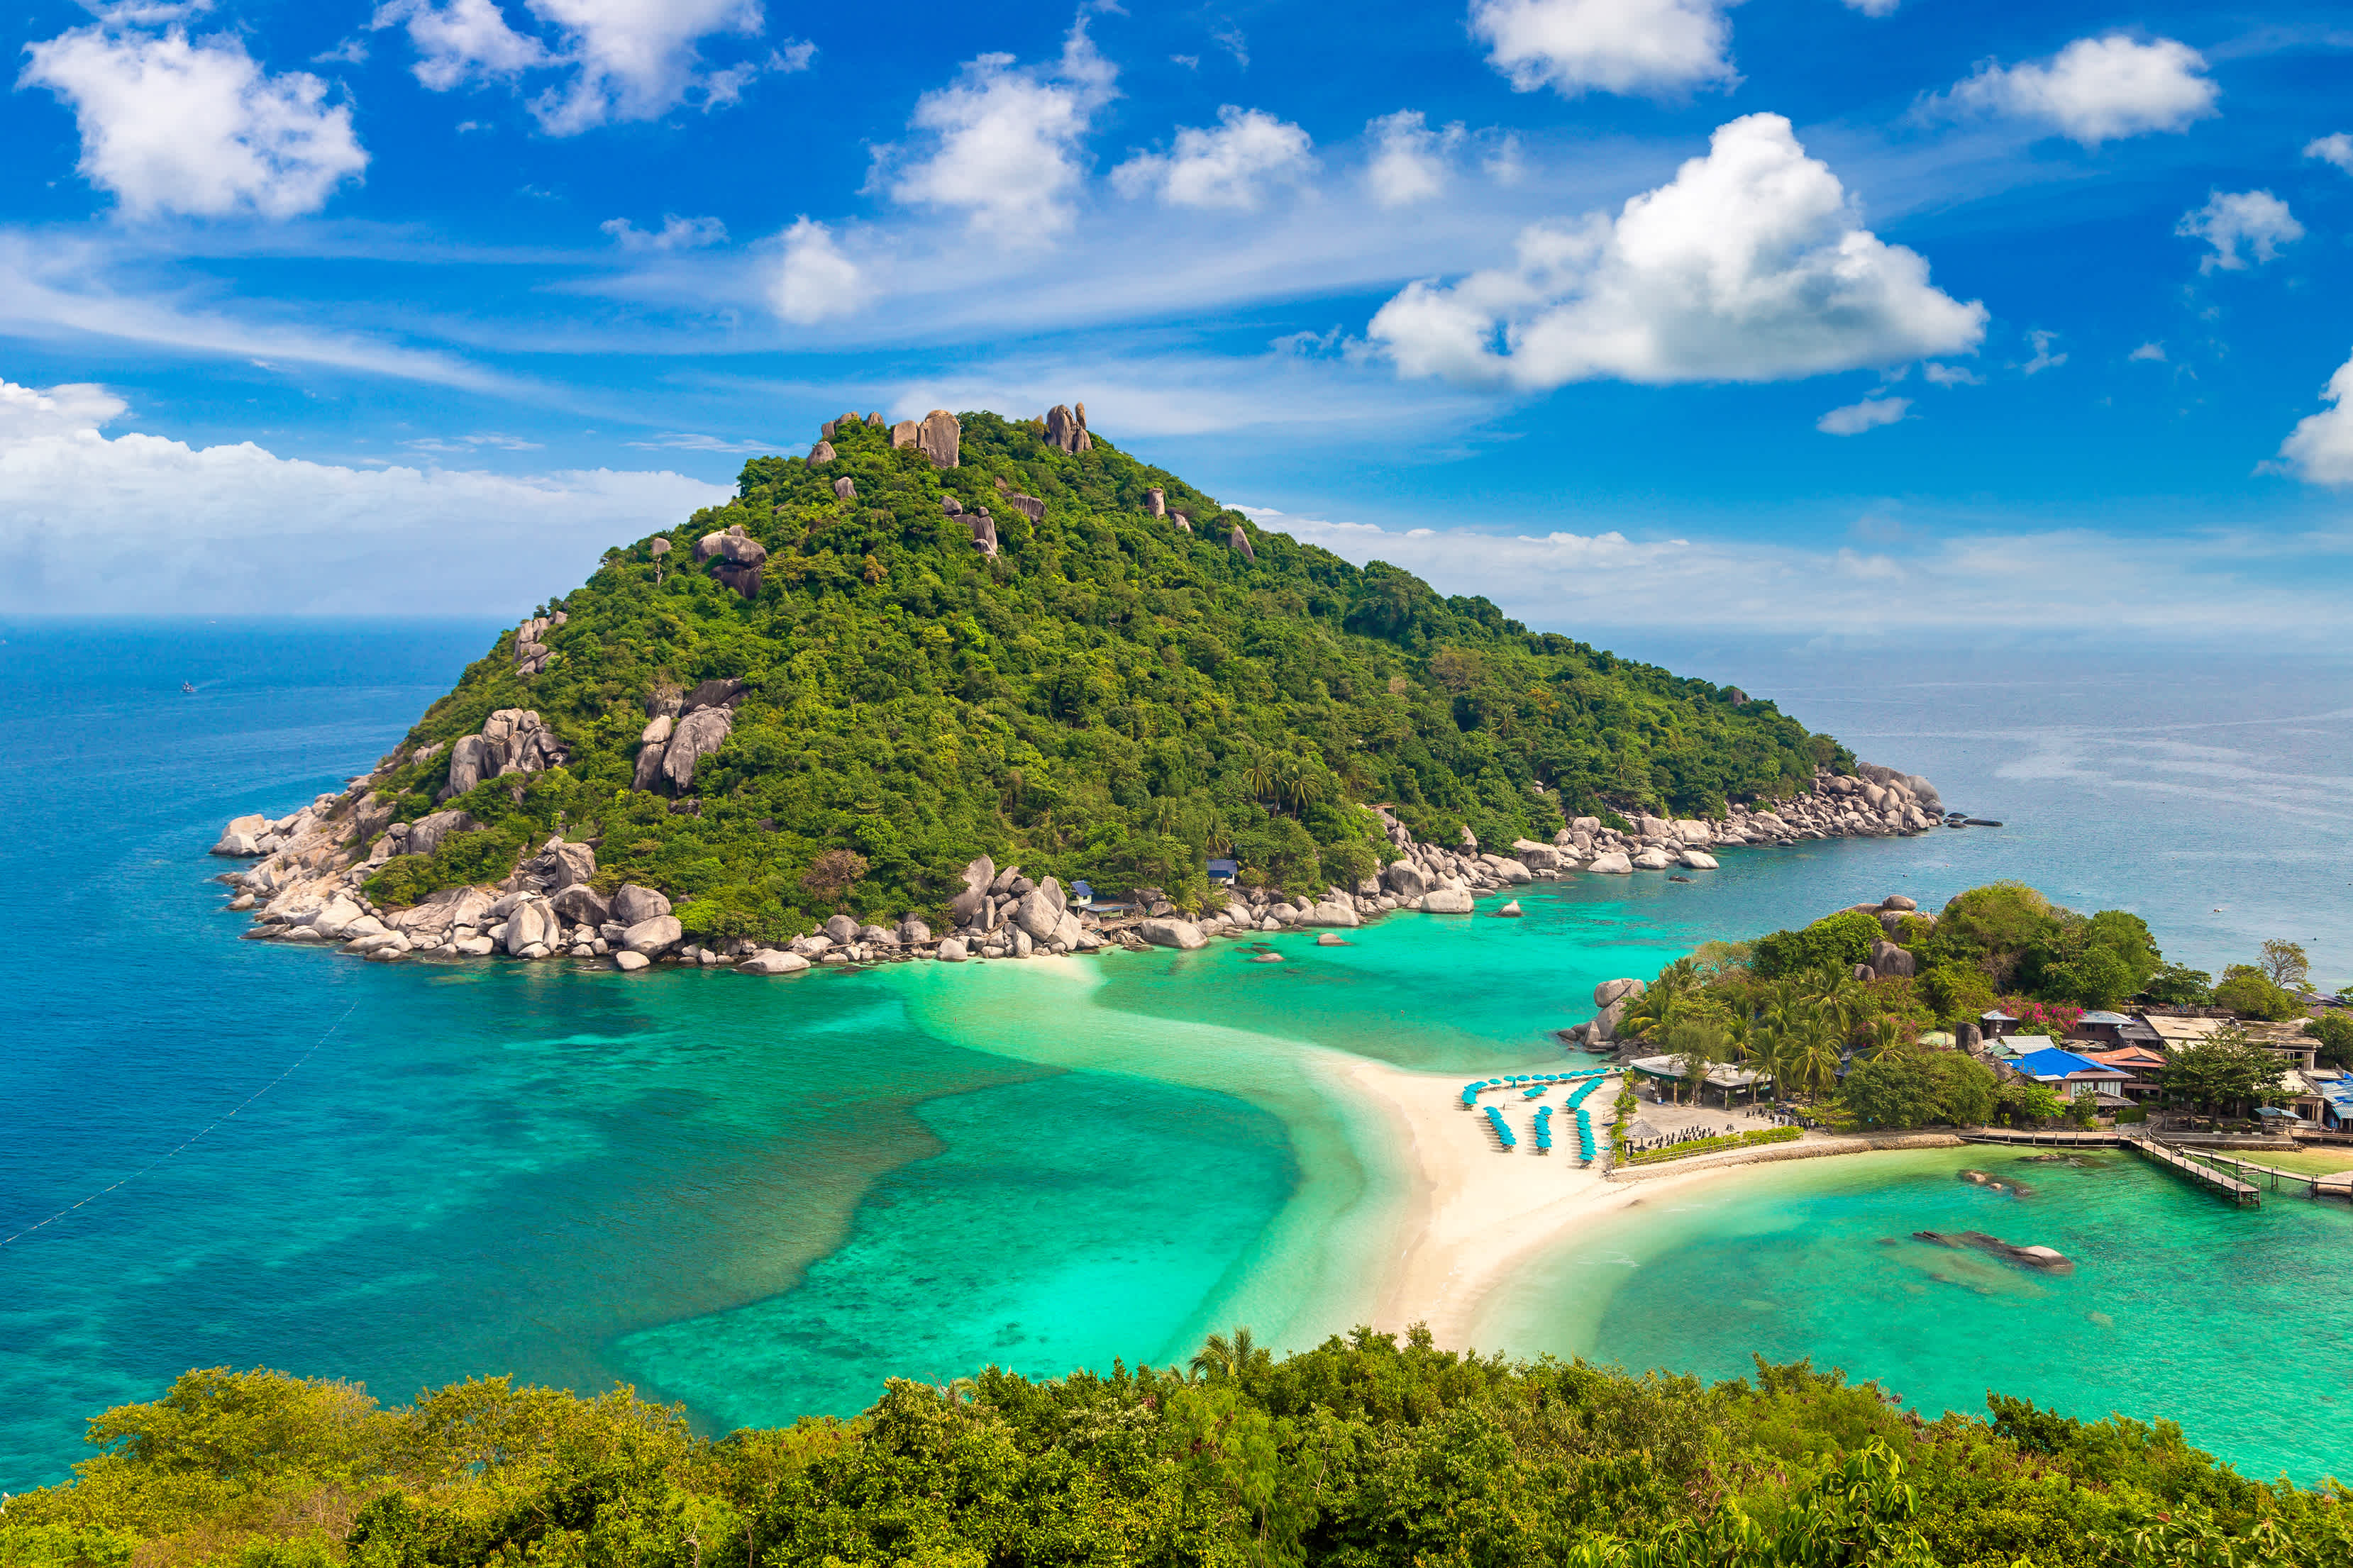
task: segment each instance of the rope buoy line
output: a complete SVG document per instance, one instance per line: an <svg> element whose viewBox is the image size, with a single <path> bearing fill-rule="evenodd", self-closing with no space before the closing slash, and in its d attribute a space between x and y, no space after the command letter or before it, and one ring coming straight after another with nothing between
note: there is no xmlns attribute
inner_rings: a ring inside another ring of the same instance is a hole
<svg viewBox="0 0 2353 1568"><path fill-rule="evenodd" d="M64 1217L114 1191L135 1181L187 1149L227 1121L233 1118L298 1069L330 1039L358 1005L356 1000L328 1028L312 1046L285 1069L233 1108L144 1166L35 1224L0 1239L2 1248Z"/></svg>

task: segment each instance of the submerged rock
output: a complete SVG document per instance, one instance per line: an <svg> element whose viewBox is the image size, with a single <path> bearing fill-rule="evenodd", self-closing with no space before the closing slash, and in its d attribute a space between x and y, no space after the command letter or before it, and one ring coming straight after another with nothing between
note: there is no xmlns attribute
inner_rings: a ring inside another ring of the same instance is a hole
<svg viewBox="0 0 2353 1568"><path fill-rule="evenodd" d="M2074 1263L2053 1248L2041 1245L2022 1246L2012 1245L1983 1232L1969 1231L1950 1235L1925 1230L1913 1233L1913 1239L1947 1247L1976 1249L2019 1265L2054 1274L2073 1274Z"/></svg>

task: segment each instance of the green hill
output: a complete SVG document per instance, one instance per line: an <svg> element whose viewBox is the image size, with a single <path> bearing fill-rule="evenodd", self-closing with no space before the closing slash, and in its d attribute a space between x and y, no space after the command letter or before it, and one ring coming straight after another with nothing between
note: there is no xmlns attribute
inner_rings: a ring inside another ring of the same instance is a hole
<svg viewBox="0 0 2353 1568"><path fill-rule="evenodd" d="M779 940L843 909L873 919L943 909L976 854L1114 889L1199 890L1204 856L1230 853L1266 884L1301 890L1369 874L1385 845L1363 803L1386 803L1421 838L1451 843L1466 825L1484 842L1549 837L1571 816L1653 810L1672 817L1720 813L1728 801L1775 798L1852 757L1762 701L1522 626L1482 598L1442 597L1412 575L1377 562L1364 568L1271 531L1103 440L983 413L961 416L961 464L948 468L854 417L834 431L830 460L766 458L745 464L736 500L607 555L590 580L491 649L417 724L377 788L392 801L366 826L460 808L486 830L452 835L428 856L396 856L374 874L372 895L396 904L462 881L496 879L551 831L596 842L599 883L642 882L671 894L691 932ZM505 709L536 712L545 733L505 742L525 771L474 782L463 741ZM670 712L700 743L666 742L673 766L639 773L641 734ZM988 510L996 552L979 547L972 518Z"/></svg>

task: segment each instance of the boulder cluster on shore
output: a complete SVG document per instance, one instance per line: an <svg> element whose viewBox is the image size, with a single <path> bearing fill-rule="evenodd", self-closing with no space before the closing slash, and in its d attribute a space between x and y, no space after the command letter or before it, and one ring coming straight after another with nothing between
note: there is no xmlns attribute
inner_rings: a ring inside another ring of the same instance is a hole
<svg viewBox="0 0 2353 1568"><path fill-rule="evenodd" d="M1482 848L1467 828L1454 847L1418 841L1386 808L1375 806L1396 858L1377 877L1296 899L1260 889L1228 889L1221 907L1190 917L1151 889L1113 915L1077 905L1056 878L1032 879L982 856L967 866L942 935L912 911L889 927L835 914L820 930L777 947L733 938L707 946L691 939L661 890L628 883L601 893L594 846L551 836L497 885L447 888L407 908L382 908L365 893L365 883L393 854L428 854L450 835L477 828L463 811L444 808L406 823L391 821L392 803L373 786L399 761L397 752L339 794L322 795L288 817L241 816L229 822L211 853L256 862L221 879L234 889L227 908L252 913L249 939L333 945L366 959L501 957L593 961L628 972L661 963L733 966L741 973L775 976L820 966L925 959L952 963L1151 947L1198 948L1215 936L1306 928L1352 929L1389 911L1471 914L1478 896L1567 875L1716 868L1714 848L1925 832L1942 819L1936 793L1926 780L1863 763L1853 777L1819 772L1808 789L1766 811L1735 804L1724 818L1668 820L1637 814L1622 830L1580 816L1546 844L1516 839L1506 854ZM533 771L559 754L534 713L504 710L460 745L470 775ZM681 707L691 710L663 753L706 711L724 717L729 692L699 690Z"/></svg>

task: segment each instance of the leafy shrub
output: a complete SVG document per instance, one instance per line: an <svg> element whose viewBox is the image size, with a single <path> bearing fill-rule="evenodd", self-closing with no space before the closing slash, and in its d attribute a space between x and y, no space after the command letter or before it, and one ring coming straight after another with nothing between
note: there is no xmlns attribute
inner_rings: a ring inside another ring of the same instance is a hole
<svg viewBox="0 0 2353 1568"><path fill-rule="evenodd" d="M2353 1066L2353 1018L2341 1010L2333 1010L2304 1025L2303 1033L2321 1042L2316 1056L2322 1065L2342 1068Z"/></svg>
<svg viewBox="0 0 2353 1568"><path fill-rule="evenodd" d="M1819 969L1847 970L1867 959L1873 943L1883 937L1883 928L1873 917L1856 910L1843 910L1798 931L1779 931L1756 940L1750 963L1755 973L1762 978L1775 979Z"/></svg>
<svg viewBox="0 0 2353 1568"><path fill-rule="evenodd" d="M2282 1022L2298 1016L2305 1010L2296 997L2271 981L2262 971L2251 965L2233 965L2226 969L2223 980L2213 990L2213 1005L2252 1021Z"/></svg>
<svg viewBox="0 0 2353 1568"><path fill-rule="evenodd" d="M1865 1128L1895 1130L1937 1124L1974 1126L1989 1121L1994 1106L1995 1076L1983 1063L1958 1052L1898 1047L1853 1067L1841 1085L1840 1102Z"/></svg>
<svg viewBox="0 0 2353 1568"><path fill-rule="evenodd" d="M2141 994L2152 1003L2167 1005L2202 1006L2211 1004L2211 974L2170 963L2164 964L2144 987Z"/></svg>

